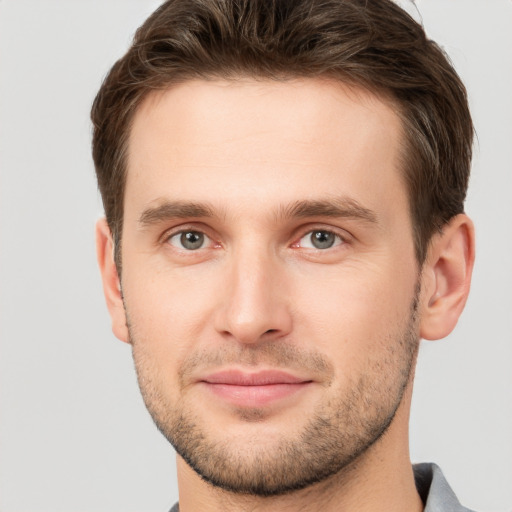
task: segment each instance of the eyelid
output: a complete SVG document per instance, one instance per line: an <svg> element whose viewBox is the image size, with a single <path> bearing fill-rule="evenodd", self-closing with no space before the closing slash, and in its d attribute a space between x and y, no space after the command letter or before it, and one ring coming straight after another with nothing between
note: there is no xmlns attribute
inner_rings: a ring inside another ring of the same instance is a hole
<svg viewBox="0 0 512 512"><path fill-rule="evenodd" d="M311 223L296 230L293 238L294 242L291 245L292 248L300 248L299 242L306 236L316 231L322 231L334 234L340 241L340 243L335 243L332 247L325 249L307 248L315 251L324 252L350 242L354 237L344 229L335 227L331 225L326 226L321 224ZM223 244L218 241L218 237L213 234L211 229L201 223L199 225L192 222L175 226L164 231L162 235L158 238L158 244L166 244L173 245L169 243L171 237L187 232L197 232L203 234L209 241L207 246L197 250L212 248L220 248ZM195 252L182 248L181 250L185 252ZM181 249L174 245L174 247L179 250Z"/></svg>
<svg viewBox="0 0 512 512"><path fill-rule="evenodd" d="M173 234L167 239L167 243L168 243L179 250L182 250L186 252L190 251L195 252L207 248L211 240L208 236L203 233L198 232L190 230L184 231ZM181 242L182 236L186 233L197 233L203 237L201 241L201 246L196 248L190 248L184 247ZM176 243L174 243L173 239L176 239Z"/></svg>
<svg viewBox="0 0 512 512"><path fill-rule="evenodd" d="M204 226L191 223L192 224L181 224L167 230L159 237L158 242L161 244L167 244L172 245L168 242L172 237L188 232L195 232L203 234L210 242L208 245L215 246L220 246L220 243L215 241L215 239L210 232L211 231ZM189 252L194 252L183 248L181 249L182 251ZM179 248L173 245L176 248L179 249Z"/></svg>
<svg viewBox="0 0 512 512"><path fill-rule="evenodd" d="M318 231L326 232L327 233L331 233L337 237L338 237L341 243L337 243L330 248L329 249L332 249L340 245L351 242L352 236L348 232L342 229L331 226L320 225L316 224L312 224L305 227L301 228L297 236L294 237L294 241L291 247L297 248L302 247L298 244L303 238L312 233ZM313 250L322 251L326 251L327 249L311 249Z"/></svg>

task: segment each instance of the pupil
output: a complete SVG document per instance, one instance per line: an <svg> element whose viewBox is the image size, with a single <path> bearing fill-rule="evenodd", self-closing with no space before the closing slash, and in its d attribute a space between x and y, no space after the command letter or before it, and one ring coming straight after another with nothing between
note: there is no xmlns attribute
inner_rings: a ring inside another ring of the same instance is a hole
<svg viewBox="0 0 512 512"><path fill-rule="evenodd" d="M312 234L311 238L313 246L319 249L324 249L332 247L334 243L335 239L334 234L329 232L323 231L317 231Z"/></svg>
<svg viewBox="0 0 512 512"><path fill-rule="evenodd" d="M204 235L202 233L194 232L186 232L181 234L181 244L187 249L193 250L201 247L203 243L204 239Z"/></svg>

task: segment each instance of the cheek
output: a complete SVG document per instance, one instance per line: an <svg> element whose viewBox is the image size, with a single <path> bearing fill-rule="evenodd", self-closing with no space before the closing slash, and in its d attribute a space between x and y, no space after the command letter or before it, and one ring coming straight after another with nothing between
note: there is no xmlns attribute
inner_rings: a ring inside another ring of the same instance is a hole
<svg viewBox="0 0 512 512"><path fill-rule="evenodd" d="M188 269L176 272L165 270L159 270L157 266L151 266L146 272L142 271L143 266L131 265L139 271L131 273L127 264L123 278L123 294L133 337L143 342L155 357L161 357L165 360L179 361L185 357L202 336L202 332L210 320L214 302L212 289L214 285L204 276L194 274Z"/></svg>
<svg viewBox="0 0 512 512"><path fill-rule="evenodd" d="M388 350L390 343L394 343L406 327L410 318L416 280L414 274L397 276L391 268L379 265L354 268L337 273L331 273L323 277L319 275L311 275L307 281L300 279L294 293L294 297L306 297L296 309L303 313L296 316L297 330L303 332L299 339L313 339L317 349L333 359L338 367L345 368L363 365L367 359Z"/></svg>

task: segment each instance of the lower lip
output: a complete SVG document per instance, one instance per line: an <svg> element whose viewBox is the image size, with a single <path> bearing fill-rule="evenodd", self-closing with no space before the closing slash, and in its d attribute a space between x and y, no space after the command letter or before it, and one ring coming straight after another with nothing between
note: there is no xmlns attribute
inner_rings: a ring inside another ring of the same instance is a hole
<svg viewBox="0 0 512 512"><path fill-rule="evenodd" d="M273 402L287 398L309 387L312 382L288 383L282 383L263 385L234 385L203 382L211 392L234 405L244 407L259 407L267 405Z"/></svg>

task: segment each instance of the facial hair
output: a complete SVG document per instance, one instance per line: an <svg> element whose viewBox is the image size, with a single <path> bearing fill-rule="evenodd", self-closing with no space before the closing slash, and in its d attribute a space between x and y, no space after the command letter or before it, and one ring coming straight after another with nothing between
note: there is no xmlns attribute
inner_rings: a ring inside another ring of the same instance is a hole
<svg viewBox="0 0 512 512"><path fill-rule="evenodd" d="M332 393L334 382L334 368L327 358L315 352L307 352L283 341L265 341L251 346L239 344L193 354L180 365L179 378L181 389L194 369L212 367L219 364L270 365L274 368L299 369L323 374L327 398L316 406L315 411L298 432L291 434L285 431L271 447L260 435L242 439L227 438L222 432L211 432L216 428L204 420L185 396L171 403L159 382L158 362L152 358L143 339L139 339L133 327L129 325L134 360L139 384L144 401L157 427L173 446L177 452L202 479L226 491L256 496L276 496L302 489L340 473L365 453L381 438L391 424L411 379L419 344L417 314L419 288L411 304L409 317L403 326L383 341L386 351L378 357L368 355L365 371L352 377L344 387ZM251 424L263 421L266 413L264 409L238 410L239 419Z"/></svg>

